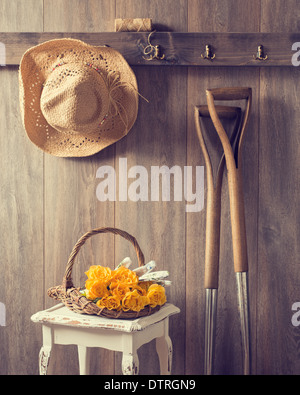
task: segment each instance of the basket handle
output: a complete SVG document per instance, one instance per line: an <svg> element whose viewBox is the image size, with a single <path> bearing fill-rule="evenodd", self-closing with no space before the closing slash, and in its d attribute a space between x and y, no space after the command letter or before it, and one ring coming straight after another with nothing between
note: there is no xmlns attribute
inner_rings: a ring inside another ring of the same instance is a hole
<svg viewBox="0 0 300 395"><path fill-rule="evenodd" d="M74 287L71 276L72 274L72 268L74 264L75 259L80 249L91 236L102 233L112 233L121 236L132 243L136 252L139 266L144 266L144 255L139 246L135 238L128 233L120 229L107 227L102 228L97 228L90 231L86 233L78 240L73 249L69 257L66 269L64 276L62 285L66 290Z"/></svg>

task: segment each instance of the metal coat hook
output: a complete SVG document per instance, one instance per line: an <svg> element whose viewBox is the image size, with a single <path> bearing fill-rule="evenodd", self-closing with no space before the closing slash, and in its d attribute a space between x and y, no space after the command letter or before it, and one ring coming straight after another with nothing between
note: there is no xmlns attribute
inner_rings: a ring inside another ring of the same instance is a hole
<svg viewBox="0 0 300 395"><path fill-rule="evenodd" d="M259 45L257 51L256 55L253 55L253 58L256 60L261 60L266 61L268 58L268 56L264 54L264 50L263 45Z"/></svg>
<svg viewBox="0 0 300 395"><path fill-rule="evenodd" d="M205 47L205 53L203 54L201 54L201 58L209 60L213 60L216 56L212 51L212 49L210 45L208 43Z"/></svg>
<svg viewBox="0 0 300 395"><path fill-rule="evenodd" d="M148 39L148 44L147 46L143 48L143 54L146 55L142 58L148 61L157 60L161 60L165 59L165 54L162 54L161 51L160 45L155 45L155 46L151 44L151 36L157 31L155 30L154 30L149 34Z"/></svg>

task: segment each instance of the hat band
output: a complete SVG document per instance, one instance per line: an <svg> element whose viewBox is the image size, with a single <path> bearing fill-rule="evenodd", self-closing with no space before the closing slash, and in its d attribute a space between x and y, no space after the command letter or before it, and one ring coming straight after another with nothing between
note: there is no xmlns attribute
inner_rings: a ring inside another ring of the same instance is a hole
<svg viewBox="0 0 300 395"><path fill-rule="evenodd" d="M131 83L127 82L120 82L120 73L113 71L108 72L107 77L107 82L104 78L104 76L100 69L92 64L87 62L86 65L92 68L101 75L107 85L109 93L109 111L111 115L119 115L121 120L123 123L127 132L129 121L128 116L124 107L121 102L117 100L112 97L112 92L116 89L124 87L131 89L147 102L150 103L145 97L141 95L138 91ZM105 121L109 114L106 114L104 118L101 122L101 126ZM120 111L120 107L125 115L125 120ZM113 107L115 111L115 114L111 111Z"/></svg>
<svg viewBox="0 0 300 395"><path fill-rule="evenodd" d="M109 101L108 112L100 123L101 126L110 115L115 116L119 116L125 127L127 133L129 123L128 116L124 107L120 101L113 98L112 94L115 89L122 87L129 86L129 83L120 83L120 73L113 71L108 72L107 76L104 75L100 69L92 64L87 62L88 63L84 63L89 67L94 69L103 79L107 87L109 94ZM123 117L120 110L121 108L125 116L125 120Z"/></svg>

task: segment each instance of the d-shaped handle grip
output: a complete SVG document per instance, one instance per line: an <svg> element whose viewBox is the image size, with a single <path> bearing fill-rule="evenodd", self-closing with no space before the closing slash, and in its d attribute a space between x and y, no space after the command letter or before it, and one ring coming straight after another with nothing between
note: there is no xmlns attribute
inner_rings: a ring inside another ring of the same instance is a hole
<svg viewBox="0 0 300 395"><path fill-rule="evenodd" d="M251 88L245 87L234 87L230 88L225 88L207 89L207 95L211 94L215 100L240 100L247 99L250 97L251 93Z"/></svg>

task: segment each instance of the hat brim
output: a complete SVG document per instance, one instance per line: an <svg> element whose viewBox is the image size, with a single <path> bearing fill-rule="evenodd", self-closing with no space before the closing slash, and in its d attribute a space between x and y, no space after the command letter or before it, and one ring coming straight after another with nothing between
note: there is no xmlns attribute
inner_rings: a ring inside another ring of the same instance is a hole
<svg viewBox="0 0 300 395"><path fill-rule="evenodd" d="M124 137L131 129L136 120L138 112L138 90L137 81L134 73L122 55L111 47L96 47L74 39L57 39L43 43L28 50L23 56L20 65L19 76L20 99L22 120L29 139L42 150L53 155L63 157L81 157L93 155ZM71 64L75 62L81 63L83 67L88 67L87 64L91 64L101 70L104 75L114 72L118 73L121 83L118 89L117 111L109 113L104 122L97 127L94 132L84 133L73 132L63 133L49 125L40 108L40 100L43 89L43 85L52 71L60 62Z"/></svg>

